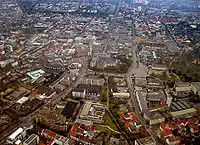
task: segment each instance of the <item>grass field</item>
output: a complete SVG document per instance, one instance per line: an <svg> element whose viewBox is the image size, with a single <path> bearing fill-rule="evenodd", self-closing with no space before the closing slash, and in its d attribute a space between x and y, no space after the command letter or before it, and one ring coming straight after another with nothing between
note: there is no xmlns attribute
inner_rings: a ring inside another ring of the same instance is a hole
<svg viewBox="0 0 200 145"><path fill-rule="evenodd" d="M107 125L111 128L117 131L118 131L117 127L116 126L112 120L109 114L107 112L104 116L104 120L106 125Z"/></svg>

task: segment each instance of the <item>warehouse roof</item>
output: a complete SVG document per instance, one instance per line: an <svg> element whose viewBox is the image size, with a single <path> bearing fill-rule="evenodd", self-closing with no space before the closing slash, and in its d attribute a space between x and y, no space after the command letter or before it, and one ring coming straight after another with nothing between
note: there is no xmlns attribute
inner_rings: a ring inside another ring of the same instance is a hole
<svg viewBox="0 0 200 145"><path fill-rule="evenodd" d="M23 128L19 127L21 128L19 128L8 137L8 139L12 140L16 138L17 136L23 132Z"/></svg>
<svg viewBox="0 0 200 145"><path fill-rule="evenodd" d="M16 103L22 104L28 100L30 98L26 97L23 97L19 99Z"/></svg>

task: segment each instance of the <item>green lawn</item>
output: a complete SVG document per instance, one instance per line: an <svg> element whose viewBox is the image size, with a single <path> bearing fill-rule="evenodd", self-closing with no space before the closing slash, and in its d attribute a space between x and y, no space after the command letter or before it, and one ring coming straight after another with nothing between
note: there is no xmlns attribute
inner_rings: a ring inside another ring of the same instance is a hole
<svg viewBox="0 0 200 145"><path fill-rule="evenodd" d="M114 135L118 134L117 133L111 130L106 127L100 126L101 125L96 125L95 127L97 131L98 129L99 133L103 133L102 132L106 133L110 132Z"/></svg>
<svg viewBox="0 0 200 145"><path fill-rule="evenodd" d="M96 128L100 133L103 132L109 132L110 130L106 127L100 126L96 126Z"/></svg>
<svg viewBox="0 0 200 145"><path fill-rule="evenodd" d="M116 126L112 120L109 114L107 112L104 116L104 120L106 125L107 125L111 128L117 131L118 131L117 127Z"/></svg>
<svg viewBox="0 0 200 145"><path fill-rule="evenodd" d="M101 91L101 102L107 102L107 87L103 87Z"/></svg>

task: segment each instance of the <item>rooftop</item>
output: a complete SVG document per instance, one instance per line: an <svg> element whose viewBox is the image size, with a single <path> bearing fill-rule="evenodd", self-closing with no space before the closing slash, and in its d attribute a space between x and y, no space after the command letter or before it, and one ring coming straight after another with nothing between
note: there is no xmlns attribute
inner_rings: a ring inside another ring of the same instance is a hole
<svg viewBox="0 0 200 145"><path fill-rule="evenodd" d="M157 86L163 85L163 83L160 79L156 79L151 77L147 77L147 84L150 85L159 85Z"/></svg>
<svg viewBox="0 0 200 145"><path fill-rule="evenodd" d="M130 125L130 123L135 122L139 121L138 120L137 115L136 117L135 113L131 112L126 115L123 115L125 114L121 112L120 115L125 124L126 127L129 127Z"/></svg>
<svg viewBox="0 0 200 145"><path fill-rule="evenodd" d="M42 77L42 74L46 73L44 71L40 69L41 70L31 71L33 72L28 72L27 75L31 77L33 80L37 80L41 75Z"/></svg>
<svg viewBox="0 0 200 145"><path fill-rule="evenodd" d="M38 135L34 134L33 134L27 138L24 142L25 143L30 144L33 140L34 139L37 137L40 137Z"/></svg>
<svg viewBox="0 0 200 145"><path fill-rule="evenodd" d="M178 87L190 87L191 85L191 83L185 82L175 82L175 86Z"/></svg>
<svg viewBox="0 0 200 145"><path fill-rule="evenodd" d="M86 93L89 94L87 93L91 94L89 93L99 94L101 91L101 86L97 85L84 84L80 84L79 83L78 88L85 89L86 89Z"/></svg>
<svg viewBox="0 0 200 145"><path fill-rule="evenodd" d="M23 97L19 99L16 103L22 104L28 100L30 99L27 97Z"/></svg>
<svg viewBox="0 0 200 145"><path fill-rule="evenodd" d="M163 64L152 64L152 69L159 69L166 70L167 68L167 66Z"/></svg>
<svg viewBox="0 0 200 145"><path fill-rule="evenodd" d="M75 88L71 91L74 92L84 92L85 90L85 88L78 87L76 88Z"/></svg>
<svg viewBox="0 0 200 145"><path fill-rule="evenodd" d="M192 85L198 90L196 91L200 91L200 83L198 82L193 82Z"/></svg>
<svg viewBox="0 0 200 145"><path fill-rule="evenodd" d="M69 101L71 102L68 101L66 105L65 106L65 107L61 113L61 114L67 118L68 119L72 117L76 108L78 104L79 103L75 102Z"/></svg>
<svg viewBox="0 0 200 145"><path fill-rule="evenodd" d="M13 140L14 139L20 134L24 131L23 128L19 127L21 128L19 128L8 137L8 139Z"/></svg>
<svg viewBox="0 0 200 145"><path fill-rule="evenodd" d="M151 120L164 118L163 114L162 116L161 113L158 111L154 111L150 112L148 111L144 113L151 119Z"/></svg>
<svg viewBox="0 0 200 145"><path fill-rule="evenodd" d="M140 144L138 145L156 145L156 141L154 139L154 137L153 139L150 135L150 137L140 138L135 141L138 143Z"/></svg>
<svg viewBox="0 0 200 145"><path fill-rule="evenodd" d="M178 111L192 108L192 104L188 101L175 101L177 102L172 102L170 106L170 110L173 111Z"/></svg>
<svg viewBox="0 0 200 145"><path fill-rule="evenodd" d="M147 93L147 98L145 98L149 101L161 101L161 99L165 99L166 98L163 92L158 92L160 93L153 92L155 93Z"/></svg>
<svg viewBox="0 0 200 145"><path fill-rule="evenodd" d="M11 94L9 95L15 98L17 98L24 94L25 93L27 92L24 90L17 90L19 91L15 91Z"/></svg>

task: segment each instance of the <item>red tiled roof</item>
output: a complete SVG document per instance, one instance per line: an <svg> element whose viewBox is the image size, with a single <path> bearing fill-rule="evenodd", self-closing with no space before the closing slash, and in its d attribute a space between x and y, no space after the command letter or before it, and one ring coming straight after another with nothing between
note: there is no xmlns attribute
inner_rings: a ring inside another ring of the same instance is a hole
<svg viewBox="0 0 200 145"><path fill-rule="evenodd" d="M54 142L55 141L50 141L48 145L52 145Z"/></svg>
<svg viewBox="0 0 200 145"><path fill-rule="evenodd" d="M169 142L173 142L180 141L181 137L177 136L178 137L174 136L170 136L172 137L168 137Z"/></svg>
<svg viewBox="0 0 200 145"><path fill-rule="evenodd" d="M124 118L124 114L121 112L120 111L120 115L123 119Z"/></svg>
<svg viewBox="0 0 200 145"><path fill-rule="evenodd" d="M83 124L82 124L79 126L83 129L85 129L85 125Z"/></svg>
<svg viewBox="0 0 200 145"><path fill-rule="evenodd" d="M92 143L96 143L97 142L95 138L89 138L88 136L84 136L83 134L85 130L87 130L94 131L94 127L92 126L86 126L83 124L75 123L70 133L70 135L75 137L78 138L79 138L85 141Z"/></svg>
<svg viewBox="0 0 200 145"><path fill-rule="evenodd" d="M94 126L92 126L90 130L93 131L95 130Z"/></svg>
<svg viewBox="0 0 200 145"><path fill-rule="evenodd" d="M132 112L130 113L134 122L136 122L138 119L136 115L134 115L136 114Z"/></svg>
<svg viewBox="0 0 200 145"><path fill-rule="evenodd" d="M125 116L121 111L120 114L120 115L122 119L125 124L126 127L129 127L131 122L136 122L138 119L136 115L134 115L136 114L132 112L128 113L129 114Z"/></svg>
<svg viewBox="0 0 200 145"><path fill-rule="evenodd" d="M126 120L130 120L131 119L128 119L132 117L128 114L124 116L125 121Z"/></svg>
<svg viewBox="0 0 200 145"><path fill-rule="evenodd" d="M160 105L150 108L150 110L158 109L162 108L167 107L167 104L163 105Z"/></svg>
<svg viewBox="0 0 200 145"><path fill-rule="evenodd" d="M165 129L165 125L164 122L161 122L161 123L160 127L164 130Z"/></svg>
<svg viewBox="0 0 200 145"><path fill-rule="evenodd" d="M76 137L77 133L76 135L76 131L79 125L77 124L79 123L75 123L70 133L70 135Z"/></svg>
<svg viewBox="0 0 200 145"><path fill-rule="evenodd" d="M162 137L167 136L173 133L172 132L170 129L166 128L165 124L164 123L163 121L160 126L162 128L163 132L162 131L161 136L164 136Z"/></svg>
<svg viewBox="0 0 200 145"><path fill-rule="evenodd" d="M173 129L177 127L177 124L175 122L172 122L168 123L169 128L173 128Z"/></svg>
<svg viewBox="0 0 200 145"><path fill-rule="evenodd" d="M189 127L191 126L190 123L187 123L186 126Z"/></svg>
<svg viewBox="0 0 200 145"><path fill-rule="evenodd" d="M179 125L182 123L179 119L177 122L178 126Z"/></svg>
<svg viewBox="0 0 200 145"><path fill-rule="evenodd" d="M182 121L185 125L187 123L186 119L185 119Z"/></svg>
<svg viewBox="0 0 200 145"><path fill-rule="evenodd" d="M185 126L183 125L179 126L183 129L185 129Z"/></svg>
<svg viewBox="0 0 200 145"><path fill-rule="evenodd" d="M192 120L194 123L197 121L197 118L193 117Z"/></svg>
<svg viewBox="0 0 200 145"><path fill-rule="evenodd" d="M160 100L161 105L166 105L166 100L162 98L161 97L161 102Z"/></svg>
<svg viewBox="0 0 200 145"><path fill-rule="evenodd" d="M163 137L165 137L171 135L173 133L170 131L166 132L162 132L161 135Z"/></svg>
<svg viewBox="0 0 200 145"><path fill-rule="evenodd" d="M198 130L198 126L193 126L194 131L195 130Z"/></svg>
<svg viewBox="0 0 200 145"><path fill-rule="evenodd" d="M56 133L47 129L43 130L43 132L47 134L49 136L55 138L56 137Z"/></svg>
<svg viewBox="0 0 200 145"><path fill-rule="evenodd" d="M198 116L198 120L200 121L200 116Z"/></svg>
<svg viewBox="0 0 200 145"><path fill-rule="evenodd" d="M78 128L77 132L83 134L84 130L82 128Z"/></svg>
<svg viewBox="0 0 200 145"><path fill-rule="evenodd" d="M126 127L130 127L130 123L127 121L126 120L125 125Z"/></svg>
<svg viewBox="0 0 200 145"><path fill-rule="evenodd" d="M134 115L136 114L132 112L128 113L129 114L125 116L124 113L120 112L120 115L122 119L125 124L126 127L129 127L131 122L136 122L138 119L136 115Z"/></svg>
<svg viewBox="0 0 200 145"><path fill-rule="evenodd" d="M192 119L188 119L188 123L193 124L193 123Z"/></svg>
<svg viewBox="0 0 200 145"><path fill-rule="evenodd" d="M160 126L161 127L163 131L169 131L168 127L167 129L164 123L163 121Z"/></svg>
<svg viewBox="0 0 200 145"><path fill-rule="evenodd" d="M187 137L187 134L186 133L182 133L182 137Z"/></svg>

